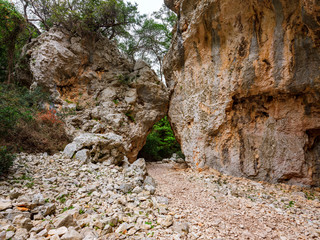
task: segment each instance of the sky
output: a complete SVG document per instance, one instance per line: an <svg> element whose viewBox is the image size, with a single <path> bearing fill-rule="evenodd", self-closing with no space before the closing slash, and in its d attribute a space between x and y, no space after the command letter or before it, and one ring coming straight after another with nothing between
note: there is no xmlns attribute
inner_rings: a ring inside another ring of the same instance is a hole
<svg viewBox="0 0 320 240"><path fill-rule="evenodd" d="M136 2L138 5L138 9L140 13L145 14L150 14L155 11L158 11L161 7L164 2L164 0L126 0L133 3Z"/></svg>

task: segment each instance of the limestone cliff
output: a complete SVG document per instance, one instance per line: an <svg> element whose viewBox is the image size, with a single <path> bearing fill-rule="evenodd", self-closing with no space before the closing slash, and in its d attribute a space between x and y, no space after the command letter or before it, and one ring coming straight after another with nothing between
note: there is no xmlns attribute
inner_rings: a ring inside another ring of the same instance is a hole
<svg viewBox="0 0 320 240"><path fill-rule="evenodd" d="M54 107L60 109L60 114L67 115L67 124L70 131L76 137L73 143L67 146L65 153L70 157L74 156L85 160L97 161L112 160L121 161L125 155L133 162L136 158L138 153L145 143L148 134L155 123L167 114L168 104L168 91L158 78L152 69L140 60L134 65L122 56L114 43L105 38L93 41L89 39L71 36L66 32L56 29L52 29L43 34L26 46L25 57L17 70L18 75L21 81L27 82L33 86L38 85L50 90L54 99Z"/></svg>
<svg viewBox="0 0 320 240"><path fill-rule="evenodd" d="M164 70L168 84L173 90L170 102L169 116L176 135L180 142L188 163L199 168L206 166L212 167L229 174L274 182L286 182L295 184L320 185L320 1L316 0L178 0L165 0L166 5L176 12L179 18L172 46L166 57Z"/></svg>

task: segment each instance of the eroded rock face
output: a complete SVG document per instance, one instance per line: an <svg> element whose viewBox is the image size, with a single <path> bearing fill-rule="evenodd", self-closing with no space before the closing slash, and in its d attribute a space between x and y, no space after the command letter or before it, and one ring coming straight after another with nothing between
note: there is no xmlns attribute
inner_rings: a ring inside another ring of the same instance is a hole
<svg viewBox="0 0 320 240"><path fill-rule="evenodd" d="M120 53L113 42L103 39L97 41L76 37L72 37L58 29L53 29L43 34L27 46L25 62L18 72L20 79L34 86L39 85L51 91L56 107L60 108L60 113L67 116L67 125L70 132L78 138L64 151L73 156L79 156L84 162L88 158L93 162L122 158L126 155L131 162L135 160L139 151L144 145L146 138L154 123L166 115L168 107L168 91L150 67L140 60L134 65L127 61Z"/></svg>
<svg viewBox="0 0 320 240"><path fill-rule="evenodd" d="M206 166L212 167L229 174L274 182L281 181L295 184L320 185L320 71L320 2L315 0L274 0L270 1L250 0L243 1L237 0L165 0L166 4L179 15L179 19L172 46L165 60L165 72L168 85L173 90L169 112L169 116L175 132L180 142L188 163L199 168Z"/></svg>

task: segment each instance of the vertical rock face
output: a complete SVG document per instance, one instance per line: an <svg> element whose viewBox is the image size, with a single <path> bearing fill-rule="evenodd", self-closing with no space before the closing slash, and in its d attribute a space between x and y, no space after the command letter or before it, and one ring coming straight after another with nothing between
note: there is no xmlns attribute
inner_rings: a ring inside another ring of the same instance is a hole
<svg viewBox="0 0 320 240"><path fill-rule="evenodd" d="M57 29L52 29L34 40L27 46L24 61L20 63L17 71L21 81L27 82L33 86L38 85L50 90L54 99L55 107L60 108L60 113L67 117L67 125L70 132L76 136L74 142L67 146L65 150L66 155L73 157L81 156L81 160L101 161L108 160L121 161L126 155L131 162L135 160L138 153L145 143L148 134L155 123L167 114L169 97L167 89L160 81L152 69L140 60L134 65L128 62L120 53L114 43L104 38L93 40L71 36L67 33Z"/></svg>
<svg viewBox="0 0 320 240"><path fill-rule="evenodd" d="M177 13L179 18L172 46L166 57L164 70L169 87L173 90L170 103L169 116L176 135L181 143L187 162L195 167L209 166L228 174L273 182L281 181L295 184L320 185L320 1L314 0L188 0L165 0L166 5Z"/></svg>

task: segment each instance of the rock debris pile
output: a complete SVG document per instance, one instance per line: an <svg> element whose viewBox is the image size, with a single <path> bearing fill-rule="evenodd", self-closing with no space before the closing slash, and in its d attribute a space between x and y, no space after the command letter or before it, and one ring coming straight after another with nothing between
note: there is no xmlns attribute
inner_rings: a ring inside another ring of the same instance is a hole
<svg viewBox="0 0 320 240"><path fill-rule="evenodd" d="M74 239L143 239L154 236L157 231L163 231L173 224L173 219L167 208L169 199L155 195L155 182L147 173L144 159L140 159L132 164L126 163L122 166L111 165L106 162L95 164L83 164L79 161L67 158L60 154L49 156L45 154L31 155L20 154L15 163L11 174L4 180L0 181L0 239L10 239L14 240L29 239Z"/></svg>

